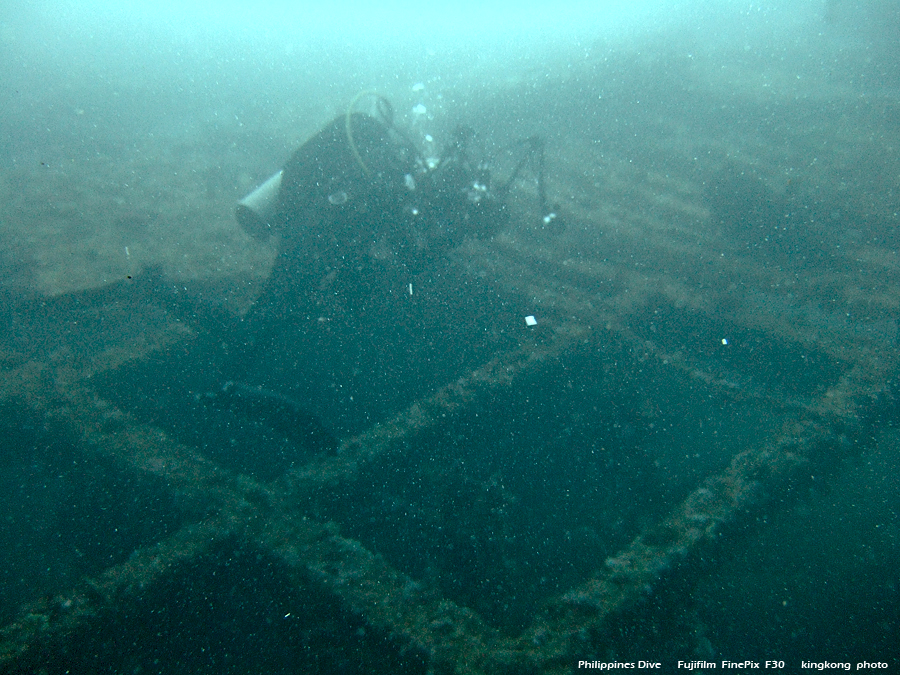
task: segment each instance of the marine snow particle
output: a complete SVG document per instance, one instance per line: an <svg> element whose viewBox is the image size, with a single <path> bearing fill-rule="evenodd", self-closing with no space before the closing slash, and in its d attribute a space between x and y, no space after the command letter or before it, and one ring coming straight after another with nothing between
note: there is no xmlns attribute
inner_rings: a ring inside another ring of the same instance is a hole
<svg viewBox="0 0 900 675"><path fill-rule="evenodd" d="M329 195L328 198L329 203L336 206L344 204L348 201L348 194L344 191L339 191Z"/></svg>

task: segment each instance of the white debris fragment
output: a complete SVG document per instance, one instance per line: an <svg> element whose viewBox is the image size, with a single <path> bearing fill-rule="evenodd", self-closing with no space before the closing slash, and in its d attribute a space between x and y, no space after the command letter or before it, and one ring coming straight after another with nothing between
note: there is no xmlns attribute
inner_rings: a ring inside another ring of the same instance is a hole
<svg viewBox="0 0 900 675"><path fill-rule="evenodd" d="M728 340L725 338L724 337L721 341L723 345L728 345Z"/></svg>
<svg viewBox="0 0 900 675"><path fill-rule="evenodd" d="M408 286L409 294L411 297L413 294L413 284L410 282Z"/></svg>
<svg viewBox="0 0 900 675"><path fill-rule="evenodd" d="M533 326L537 325L537 323L536 318L532 315L530 315L525 317L525 322L527 326Z"/></svg>
<svg viewBox="0 0 900 675"><path fill-rule="evenodd" d="M425 84L421 82L414 84L411 91L415 92L419 92L424 90L425 88Z"/></svg>
<svg viewBox="0 0 900 675"><path fill-rule="evenodd" d="M412 108L412 112L416 115L423 115L427 113L427 108L421 103Z"/></svg>

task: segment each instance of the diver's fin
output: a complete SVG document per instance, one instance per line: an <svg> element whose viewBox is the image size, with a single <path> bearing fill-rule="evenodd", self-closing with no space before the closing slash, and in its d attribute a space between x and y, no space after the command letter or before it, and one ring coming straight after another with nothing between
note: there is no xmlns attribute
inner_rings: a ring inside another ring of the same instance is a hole
<svg viewBox="0 0 900 675"><path fill-rule="evenodd" d="M237 414L262 424L279 433L292 442L314 452L335 452L339 444L338 439L326 429L317 416L310 412L297 401L281 393L233 381L227 381L221 389L220 399L228 408Z"/></svg>

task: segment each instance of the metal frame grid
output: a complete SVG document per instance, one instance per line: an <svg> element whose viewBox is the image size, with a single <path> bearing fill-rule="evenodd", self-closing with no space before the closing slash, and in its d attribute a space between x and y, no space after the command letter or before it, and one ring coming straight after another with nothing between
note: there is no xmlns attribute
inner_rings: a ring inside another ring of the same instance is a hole
<svg viewBox="0 0 900 675"><path fill-rule="evenodd" d="M413 664L412 670L433 673L569 672L586 653L602 654L615 643L617 626L627 615L647 609L647 598L677 587L703 567L697 563L723 542L743 535L740 526L763 508L777 508L793 484L814 467L830 463L862 449L848 440L862 414L895 370L892 358L848 334L806 336L792 319L739 307L727 319L734 326L748 326L785 343L802 343L827 353L837 365L831 385L807 397L785 389L737 385L690 352L670 351L633 322L636 313L657 302L679 307L704 304L670 274L610 265L578 268L560 250L542 250L502 235L491 243L470 244L464 255L469 265L491 275L512 292L528 295L543 312L548 328L447 385L387 421L343 442L337 455L317 458L270 484L222 469L193 448L108 402L93 385L94 376L194 339L190 328L173 321L139 337L124 339L86 358L62 349L45 358L22 358L9 350L5 353L0 402L26 409L30 416L70 436L86 461L77 471L115 471L152 482L177 498L185 512L174 531L135 551L122 561L89 575L68 591L35 601L1 631L0 671L19 672L38 667L47 659L63 660L69 644L101 617L140 604L148 588L184 574L185 568L222 547L247 546L266 553L295 591L320 594L389 641L391 652ZM644 526L621 551L597 563L596 572L568 590L547 597L528 628L514 635L493 625L458 601L429 592L380 553L343 534L339 525L319 517L316 505L366 467L410 452L416 438L452 422L456 414L490 403L497 392L516 387L525 379L553 370L564 355L580 345L613 345L628 366L649 365L693 382L740 406L749 400L779 410L783 420L777 433L735 454L723 469L701 479L664 517ZM720 265L728 274L763 278L776 273L737 259ZM678 248L660 236L653 244L660 259L679 255Z"/></svg>

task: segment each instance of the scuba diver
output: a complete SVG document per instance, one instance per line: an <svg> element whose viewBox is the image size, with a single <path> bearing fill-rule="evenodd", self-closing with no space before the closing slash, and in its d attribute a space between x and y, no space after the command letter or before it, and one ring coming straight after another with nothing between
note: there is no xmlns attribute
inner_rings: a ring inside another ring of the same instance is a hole
<svg viewBox="0 0 900 675"><path fill-rule="evenodd" d="M425 159L407 135L394 124L392 107L385 98L365 91L354 99L345 114L331 121L292 154L283 168L237 204L236 217L243 228L257 240L277 236L277 255L270 275L238 330L229 335L232 362L215 404L240 418L292 433L298 443L316 452L336 449L335 427L345 436L390 413L409 394L431 382L419 372L425 362L437 378L459 367L461 352L476 349L462 341L441 343L435 339L448 312L465 312L496 325L498 296L486 283L459 293L469 282L447 269L446 254L469 238L490 238L510 221L505 198L514 180L526 166L536 167L541 214L546 214L543 184L543 143L536 137L518 143L511 152L522 152L511 177L494 190L487 165L473 158L474 131L463 126L457 128L437 159ZM362 96L374 99L374 115L355 110ZM385 345L407 345L395 355L385 352ZM412 298L414 284L429 291ZM410 303L397 304L408 286Z"/></svg>
<svg viewBox="0 0 900 675"><path fill-rule="evenodd" d="M350 276L371 267L390 268L412 276L437 257L462 243L466 237L490 237L508 221L504 200L491 190L487 168L475 162L470 154L474 131L459 126L437 161L426 161L409 138L393 124L393 110L385 98L365 91L352 102L346 114L332 121L290 156L284 168L238 204L236 215L243 228L257 239L278 235L278 255L269 280L251 312L250 323L269 313L281 317L297 308L298 294L333 283L338 275ZM376 115L355 112L356 103L364 96L374 96ZM366 282L357 277L345 282L362 290Z"/></svg>
<svg viewBox="0 0 900 675"><path fill-rule="evenodd" d="M277 252L271 271L251 307L242 315L176 290L160 276L148 275L146 292L156 299L164 291L171 311L193 329L194 337L185 348L162 353L127 377L117 378L123 400L138 394L149 418L227 468L268 482L315 455L337 452L341 442L392 416L413 401L491 357L503 340L516 341L522 309L488 278L475 278L447 254L468 238L491 237L510 222L506 196L518 173L529 165L535 170L543 210L542 145L538 138L519 142L502 160L512 177L494 188L486 164L473 158L474 132L459 126L437 158L426 158L395 124L388 101L365 93L374 100L374 115L356 111L357 98L345 114L331 121L292 154L282 169L241 201L236 213L239 224L258 240L276 236ZM146 389L132 386L145 381Z"/></svg>

